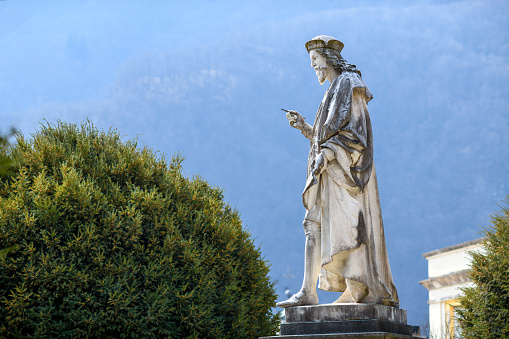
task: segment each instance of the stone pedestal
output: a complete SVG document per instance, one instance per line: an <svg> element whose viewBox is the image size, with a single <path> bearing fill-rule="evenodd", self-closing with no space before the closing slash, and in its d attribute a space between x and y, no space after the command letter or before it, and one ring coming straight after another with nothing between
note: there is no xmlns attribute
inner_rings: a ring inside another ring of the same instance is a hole
<svg viewBox="0 0 509 339"><path fill-rule="evenodd" d="M412 326L407 325L407 319L406 310L375 304L326 304L324 305L292 307L285 309L285 319L281 324L279 336L261 337L265 339L297 338L301 339L324 338L392 338L419 338L412 335Z"/></svg>

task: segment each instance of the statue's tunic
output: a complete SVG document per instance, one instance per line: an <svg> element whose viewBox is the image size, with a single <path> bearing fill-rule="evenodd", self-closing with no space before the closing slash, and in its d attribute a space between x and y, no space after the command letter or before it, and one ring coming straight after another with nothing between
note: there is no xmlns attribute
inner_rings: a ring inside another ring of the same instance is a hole
<svg viewBox="0 0 509 339"><path fill-rule="evenodd" d="M358 73L344 72L334 80L325 94L316 116L312 132L308 137L312 141L308 161L308 178L303 195L303 201L307 211L305 221L317 223L321 228L321 270L319 280L319 289L342 292L346 289L345 278L360 282L369 288L369 293L361 302L399 305L397 292L393 282L386 249L375 169L373 162L373 147L371 126L367 104L373 97ZM325 170L317 178L313 173L314 160L321 151L328 160Z"/></svg>

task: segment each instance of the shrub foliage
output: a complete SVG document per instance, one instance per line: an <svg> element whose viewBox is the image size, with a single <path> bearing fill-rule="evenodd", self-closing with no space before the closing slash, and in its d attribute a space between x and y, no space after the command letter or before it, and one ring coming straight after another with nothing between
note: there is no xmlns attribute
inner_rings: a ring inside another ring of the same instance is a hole
<svg viewBox="0 0 509 339"><path fill-rule="evenodd" d="M5 152L14 160L13 177L0 177L0 248L17 246L0 264L0 337L15 338L56 337L211 338L252 338L275 333L279 319L270 311L275 301L274 283L269 280L268 267L247 231L243 229L238 213L225 202L221 191L200 178L188 179L182 173L180 156L174 157L169 164L146 147L138 148L135 140L124 142L116 131L101 132L90 123L79 125L60 123L43 125L29 140L18 134L17 142Z"/></svg>
<svg viewBox="0 0 509 339"><path fill-rule="evenodd" d="M506 207L492 217L492 225L484 230L486 236L485 253L473 253L472 270L470 276L475 285L473 287L464 289L465 295L461 299L461 305L458 318L462 332L463 338L509 338L509 209ZM509 204L509 195L505 202Z"/></svg>

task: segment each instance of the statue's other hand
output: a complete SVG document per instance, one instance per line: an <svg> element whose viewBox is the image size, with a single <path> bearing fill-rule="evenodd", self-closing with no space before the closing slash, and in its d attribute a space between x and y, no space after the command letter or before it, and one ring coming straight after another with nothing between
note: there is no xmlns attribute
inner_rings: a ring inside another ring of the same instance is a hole
<svg viewBox="0 0 509 339"><path fill-rule="evenodd" d="M289 121L291 127L301 130L304 128L305 124L305 119L301 114L296 111L292 110L288 112L287 111L286 116Z"/></svg>
<svg viewBox="0 0 509 339"><path fill-rule="evenodd" d="M314 161L313 169L313 173L317 176L322 173L325 169L327 165L327 161L325 157L322 153L321 153L317 155Z"/></svg>

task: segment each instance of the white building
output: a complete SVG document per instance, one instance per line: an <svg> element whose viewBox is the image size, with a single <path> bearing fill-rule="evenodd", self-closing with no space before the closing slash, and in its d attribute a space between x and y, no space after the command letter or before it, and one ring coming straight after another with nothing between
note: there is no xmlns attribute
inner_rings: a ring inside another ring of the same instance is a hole
<svg viewBox="0 0 509 339"><path fill-rule="evenodd" d="M477 239L422 254L428 261L428 279L419 282L429 291L429 312L430 338L442 339L451 338L461 338L458 328L455 324L455 307L459 306L458 298L462 295L460 287L473 286L468 274L470 269L471 257L470 252L475 251L483 251L482 246L483 238Z"/></svg>

